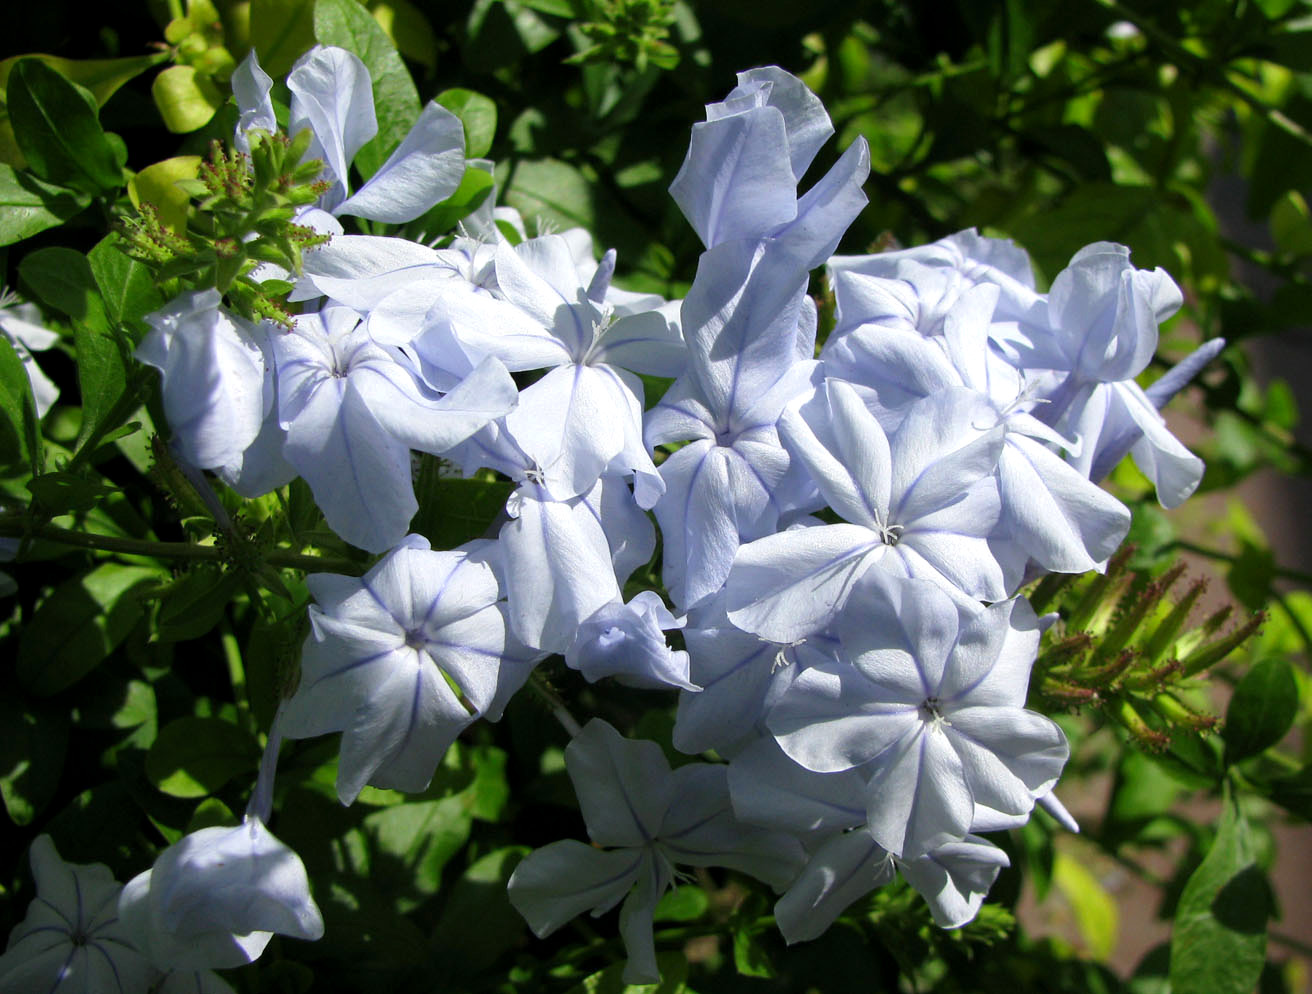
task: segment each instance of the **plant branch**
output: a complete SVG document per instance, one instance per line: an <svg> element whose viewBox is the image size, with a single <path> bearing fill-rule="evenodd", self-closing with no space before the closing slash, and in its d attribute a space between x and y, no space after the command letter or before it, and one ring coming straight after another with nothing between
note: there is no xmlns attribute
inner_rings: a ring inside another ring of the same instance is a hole
<svg viewBox="0 0 1312 994"><path fill-rule="evenodd" d="M154 558L206 562L227 562L230 557L220 547L187 542L169 542L118 537L88 533L46 524L37 526L23 516L0 518L0 537L20 538L29 537L85 549ZM311 572L326 572L359 575L365 571L362 565L350 560L301 554L283 549L273 549L261 554L262 561L271 566Z"/></svg>

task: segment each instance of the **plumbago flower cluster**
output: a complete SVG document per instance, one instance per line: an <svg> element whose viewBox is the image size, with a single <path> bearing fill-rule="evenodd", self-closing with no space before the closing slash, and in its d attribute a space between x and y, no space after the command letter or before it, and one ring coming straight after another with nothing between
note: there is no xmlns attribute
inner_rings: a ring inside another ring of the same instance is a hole
<svg viewBox="0 0 1312 994"><path fill-rule="evenodd" d="M319 47L290 72L291 131L309 128L330 180L320 202L297 219L333 238L307 256L290 298L302 304L291 330L241 320L212 291L185 294L154 315L138 358L158 368L176 456L252 497L302 476L338 535L382 558L362 577L317 574L296 689L279 708L244 824L187 835L120 891L101 867L64 865L46 839L31 852L40 895L0 962L0 990L22 990L32 977L80 977L77 989L134 990L138 974L171 989L227 990L212 970L253 961L274 932L313 940L324 932L301 861L267 830L280 740L341 733L338 797L349 805L366 785L420 792L454 739L477 719L496 721L538 662L556 653L586 678L679 692L674 746L699 760L672 769L656 742L628 740L602 719L575 724L565 758L591 841L560 840L527 856L509 880L509 899L541 937L583 912L619 908L628 983L658 980L652 912L683 867L723 866L755 876L779 892L774 917L788 942L818 937L850 903L901 874L946 928L972 920L1007 857L981 834L1024 824L1037 803L1076 830L1053 792L1069 752L1058 725L1023 706L1045 619L1016 591L1042 573L1101 570L1129 529L1129 511L1095 483L1129 452L1170 508L1198 486L1203 465L1172 436L1157 410L1220 349L1214 341L1145 391L1135 383L1182 296L1166 272L1136 270L1122 245L1089 245L1040 293L1023 249L967 230L925 247L859 257L832 254L863 204L870 155L862 138L798 193L833 128L818 97L780 68L751 69L698 125L671 193L705 246L686 299L674 302L613 287L614 251L595 261L590 235L578 230L529 238L513 210L480 208L443 247L342 231L339 214L403 223L450 194L466 167L460 122L433 104L376 177L352 195L348 164L374 131L368 72L350 52ZM517 483L496 535L443 551L407 531L416 509L411 452L438 454L467 474L492 469ZM241 113L237 145L275 127L269 80L250 59L233 78ZM817 356L818 309L807 291L811 271L826 266L837 320ZM663 589L623 600L622 587L655 549L660 528ZM657 404L647 406L642 375L674 380Z"/></svg>

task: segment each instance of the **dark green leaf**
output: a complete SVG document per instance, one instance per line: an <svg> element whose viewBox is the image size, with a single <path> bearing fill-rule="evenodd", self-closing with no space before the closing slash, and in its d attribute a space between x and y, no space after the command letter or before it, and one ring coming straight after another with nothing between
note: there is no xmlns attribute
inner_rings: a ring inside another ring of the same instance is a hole
<svg viewBox="0 0 1312 994"><path fill-rule="evenodd" d="M510 904L507 894L507 883L515 867L528 852L527 847L514 846L495 850L474 862L452 886L433 934L435 951L456 977L469 977L492 965L502 955L520 942L526 931L525 921Z"/></svg>
<svg viewBox="0 0 1312 994"><path fill-rule="evenodd" d="M1206 857L1188 880L1177 907L1171 945L1170 978L1172 994L1252 994L1265 960L1266 924L1272 906L1268 883L1256 863L1249 828L1233 797L1227 796L1215 839Z"/></svg>
<svg viewBox="0 0 1312 994"><path fill-rule="evenodd" d="M185 829L188 834L208 827L228 827L235 826L239 820L223 801L213 796L200 801Z"/></svg>
<svg viewBox="0 0 1312 994"><path fill-rule="evenodd" d="M77 727L98 730L121 730L138 728L144 725L151 725L149 735L153 740L157 709L154 686L141 680L126 678L116 667L110 666L101 669L89 676L79 692L78 709L73 713Z"/></svg>
<svg viewBox="0 0 1312 994"><path fill-rule="evenodd" d="M449 549L475 538L488 537L489 530L499 517L513 488L512 484L502 481L490 481L436 476L437 467L428 465L426 460L418 482L417 493L421 510L410 526L414 531L427 537L434 548Z"/></svg>
<svg viewBox="0 0 1312 994"><path fill-rule="evenodd" d="M1269 602L1275 577L1275 558L1270 549L1242 539L1240 552L1227 571L1226 580L1231 592L1243 605L1251 610L1259 610Z"/></svg>
<svg viewBox="0 0 1312 994"><path fill-rule="evenodd" d="M109 332L110 323L91 265L85 255L72 249L55 246L40 249L26 256L19 267L20 277L44 304L92 327L101 332Z"/></svg>
<svg viewBox="0 0 1312 994"><path fill-rule="evenodd" d="M7 90L7 104L17 143L33 171L49 182L69 185L90 194L114 190L123 185L123 175L112 146L100 125L95 98L38 59L23 59L14 65L9 75Z"/></svg>
<svg viewBox="0 0 1312 994"><path fill-rule="evenodd" d="M15 243L46 229L59 225L85 208L90 199L79 191L46 183L25 172L18 172L8 165L0 164L0 246Z"/></svg>
<svg viewBox="0 0 1312 994"><path fill-rule="evenodd" d="M476 158L486 155L491 146L495 134L497 119L496 105L490 98L471 90L460 88L444 90L436 98L436 102L458 116L464 127L466 147L465 153L467 158Z"/></svg>
<svg viewBox="0 0 1312 994"><path fill-rule="evenodd" d="M373 844L388 859L375 861L373 876L375 885L394 895L399 909L403 912L413 909L438 891L443 866L465 843L470 833L471 817L465 797L458 795L439 800L414 802L391 806L366 816L363 825Z"/></svg>
<svg viewBox="0 0 1312 994"><path fill-rule="evenodd" d="M224 572L213 566L200 566L185 574L164 592L157 617L157 639L162 642L173 642L197 638L211 630L222 618L229 601L241 584L241 575L234 572Z"/></svg>
<svg viewBox="0 0 1312 994"><path fill-rule="evenodd" d="M1312 821L1312 764L1308 764L1296 773L1273 781L1270 785L1270 796L1273 801L1305 820Z"/></svg>
<svg viewBox="0 0 1312 994"><path fill-rule="evenodd" d="M45 303L69 315L73 320L82 403L83 420L76 447L119 427L109 419L124 420L132 413L117 406L127 390L129 365L106 308L91 262L80 253L61 247L49 247L28 255L20 266L20 275Z"/></svg>
<svg viewBox="0 0 1312 994"><path fill-rule="evenodd" d="M229 722L217 718L183 717L164 726L146 756L146 776L160 791L173 797L196 798L212 794L237 775L248 774L253 778L261 752L254 738L246 731Z"/></svg>
<svg viewBox="0 0 1312 994"><path fill-rule="evenodd" d="M420 109L418 92L399 54L386 33L365 7L355 0L317 0L314 6L313 21L315 38L322 44L341 47L353 52L362 60L370 72L378 127L378 134L360 150L355 159L356 167L366 178L373 175L408 132L418 117Z"/></svg>
<svg viewBox="0 0 1312 994"><path fill-rule="evenodd" d="M263 69L274 79L281 79L288 73L297 59L315 44L314 19L314 0L252 0L250 7L250 39Z"/></svg>
<svg viewBox="0 0 1312 994"><path fill-rule="evenodd" d="M11 820L18 825L28 825L53 797L64 765L68 739L68 721L64 711L27 703L10 691L0 694L0 719L6 731L0 738L0 795Z"/></svg>
<svg viewBox="0 0 1312 994"><path fill-rule="evenodd" d="M94 279L99 289L109 320L117 324L140 325L145 315L163 306L164 300L155 283L150 271L145 265L130 258L120 249L121 241L117 235L109 235L92 248L87 256Z"/></svg>
<svg viewBox="0 0 1312 994"><path fill-rule="evenodd" d="M0 426L0 464L24 463L35 473L39 473L43 463L40 429L30 382L22 359L7 337L0 333L0 407L7 421Z"/></svg>
<svg viewBox="0 0 1312 994"><path fill-rule="evenodd" d="M39 501L46 512L57 515L73 511L82 511L94 506L97 499L114 489L95 479L72 473L57 471L36 476L27 483L27 488Z"/></svg>
<svg viewBox="0 0 1312 994"><path fill-rule="evenodd" d="M143 609L135 588L156 581L160 575L158 570L146 567L104 563L85 574L62 583L42 602L21 631L17 663L18 679L33 693L44 696L56 693L75 683L106 658L142 617Z"/></svg>
<svg viewBox="0 0 1312 994"><path fill-rule="evenodd" d="M1298 685L1290 665L1285 660L1273 659L1257 664L1240 680L1228 705L1223 732L1227 761L1233 763L1257 754L1278 742L1290 728L1298 710Z"/></svg>

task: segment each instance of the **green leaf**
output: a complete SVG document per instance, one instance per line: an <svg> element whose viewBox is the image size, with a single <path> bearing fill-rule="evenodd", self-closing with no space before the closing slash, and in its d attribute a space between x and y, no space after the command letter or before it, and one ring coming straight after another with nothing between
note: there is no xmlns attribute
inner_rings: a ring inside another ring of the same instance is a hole
<svg viewBox="0 0 1312 994"><path fill-rule="evenodd" d="M504 198L507 205L517 208L527 218L536 218L540 227L546 226L558 230L575 227L594 228L593 185L583 173L564 161L548 158L521 162L515 166L506 188Z"/></svg>
<svg viewBox="0 0 1312 994"><path fill-rule="evenodd" d="M462 88L454 88L443 91L436 98L436 102L458 116L464 127L466 147L465 153L467 158L477 158L486 155L490 148L495 134L497 119L496 105L491 99L480 93Z"/></svg>
<svg viewBox="0 0 1312 994"><path fill-rule="evenodd" d="M526 929L525 921L510 904L507 894L507 885L514 868L529 851L527 847L513 846L492 851L474 862L451 887L433 934L436 955L452 974L447 980L471 976L489 967L521 941Z"/></svg>
<svg viewBox="0 0 1312 994"><path fill-rule="evenodd" d="M1298 711L1298 686L1289 663L1284 660L1273 659L1256 664L1237 684L1227 709L1223 734L1227 762L1234 763L1259 753L1278 742L1290 728Z"/></svg>
<svg viewBox="0 0 1312 994"><path fill-rule="evenodd" d="M108 332L110 324L91 265L83 254L69 248L53 246L41 249L26 256L20 265L19 272L22 280L44 304L67 315L74 320L89 324L101 331Z"/></svg>
<svg viewBox="0 0 1312 994"><path fill-rule="evenodd" d="M222 617L230 599L241 585L241 575L235 572L224 572L216 567L206 565L196 567L170 586L163 596L159 607L156 638L162 642L182 641L197 638L211 630Z"/></svg>
<svg viewBox="0 0 1312 994"><path fill-rule="evenodd" d="M402 55L430 69L436 69L438 46L436 35L425 14L406 0L372 0L369 5L372 14Z"/></svg>
<svg viewBox="0 0 1312 994"><path fill-rule="evenodd" d="M315 44L314 13L314 0L250 0L250 38L262 67L273 79L280 80L288 73L297 59Z"/></svg>
<svg viewBox="0 0 1312 994"><path fill-rule="evenodd" d="M709 909L709 898L704 888L694 885L685 885L674 888L662 896L654 911L654 921L689 922L702 917Z"/></svg>
<svg viewBox="0 0 1312 994"><path fill-rule="evenodd" d="M355 167L367 178L373 175L408 132L418 118L420 108L418 92L400 55L382 27L357 0L316 0L313 18L315 38L322 44L341 47L353 52L362 60L370 72L378 127L378 134L360 150L355 159Z"/></svg>
<svg viewBox="0 0 1312 994"><path fill-rule="evenodd" d="M106 60L74 60L52 55L37 53L17 55L0 62L0 91L6 88L10 71L21 59L36 59L58 72L72 82L87 89L100 107L124 84L152 67L168 60L168 54L163 51L154 54Z"/></svg>
<svg viewBox="0 0 1312 994"><path fill-rule="evenodd" d="M11 69L7 87L7 105L17 144L33 171L47 181L72 186L91 195L122 187L123 175L113 148L100 125L94 96L39 60L23 58Z"/></svg>
<svg viewBox="0 0 1312 994"><path fill-rule="evenodd" d="M149 202L157 209L162 223L180 235L186 231L190 197L178 184L182 181L196 179L201 160L200 156L187 155L175 157L157 162L138 172L128 183L128 193L132 203L139 209L143 202Z"/></svg>
<svg viewBox="0 0 1312 994"><path fill-rule="evenodd" d="M142 319L149 313L162 307L164 300L149 269L143 264L127 256L120 247L122 239L112 233L94 246L87 256L95 282L99 289L110 323L144 326Z"/></svg>
<svg viewBox="0 0 1312 994"><path fill-rule="evenodd" d="M735 967L740 975L773 979L776 972L764 948L757 938L757 934L747 927L736 928L733 934L733 951Z"/></svg>
<svg viewBox="0 0 1312 994"><path fill-rule="evenodd" d="M199 803L193 813L186 827L187 834L211 827L228 827L235 826L239 820L223 801L214 797L209 797Z"/></svg>
<svg viewBox="0 0 1312 994"><path fill-rule="evenodd" d="M27 825L40 813L53 797L64 765L69 733L67 716L64 710L31 705L9 691L0 695L0 722L6 730L0 741L0 795L11 820L18 825Z"/></svg>
<svg viewBox="0 0 1312 994"><path fill-rule="evenodd" d="M23 361L7 337L0 333L0 408L8 421L0 427L0 464L25 463L35 475L43 466L42 442L32 389Z"/></svg>
<svg viewBox="0 0 1312 994"><path fill-rule="evenodd" d="M1268 883L1255 861L1250 830L1234 798L1228 792L1213 846L1186 884L1177 907L1171 943L1170 978L1172 994L1252 994L1265 961L1266 923L1272 907Z"/></svg>
<svg viewBox="0 0 1312 994"><path fill-rule="evenodd" d="M148 780L166 795L182 798L197 798L211 795L236 775L247 774L253 777L260 755L259 746L249 732L221 719L189 716L175 720L164 726L146 756L145 770Z"/></svg>
<svg viewBox="0 0 1312 994"><path fill-rule="evenodd" d="M21 632L17 662L17 677L32 693L42 696L54 694L74 684L105 659L143 617L143 608L135 588L159 580L159 570L147 567L105 563L58 586L39 606Z"/></svg>
<svg viewBox="0 0 1312 994"><path fill-rule="evenodd" d="M1288 190L1278 199L1271 212L1270 227L1272 238L1279 251L1298 256L1312 254L1312 224L1307 203L1298 191Z"/></svg>
<svg viewBox="0 0 1312 994"><path fill-rule="evenodd" d="M1296 773L1270 782L1270 799L1294 814L1308 821L1312 821L1312 764L1308 764Z"/></svg>
<svg viewBox="0 0 1312 994"><path fill-rule="evenodd" d="M82 689L74 719L78 727L103 731L133 729L149 723L153 739L157 710L155 691L151 684L135 679L126 679L117 672L115 667L107 667L92 675Z"/></svg>
<svg viewBox="0 0 1312 994"><path fill-rule="evenodd" d="M224 97L209 76L198 72L192 65L176 65L163 70L152 83L152 96L167 129L173 133L184 134L198 130L208 124L224 101Z"/></svg>
<svg viewBox="0 0 1312 994"><path fill-rule="evenodd" d="M29 174L17 172L12 166L0 164L0 246L15 243L46 229L59 225L85 208L90 199L80 191L46 183Z"/></svg>
<svg viewBox="0 0 1312 994"><path fill-rule="evenodd" d="M572 0L520 0L524 6L545 14L571 19L583 16L581 8Z"/></svg>
<svg viewBox="0 0 1312 994"><path fill-rule="evenodd" d="M492 192L495 183L491 173L472 166L467 166L458 189L450 197L436 205L412 224L412 230L430 238L450 231L463 219L479 207Z"/></svg>
<svg viewBox="0 0 1312 994"><path fill-rule="evenodd" d="M41 503L43 510L53 515L89 510L101 496L114 492L113 488L98 480L74 473L58 471L36 476L27 483L27 488Z"/></svg>
<svg viewBox="0 0 1312 994"><path fill-rule="evenodd" d="M397 906L403 913L412 910L439 890L442 867L464 846L469 836L472 820L465 798L456 795L433 801L419 801L391 806L367 815L362 823L374 847L389 858L375 862L372 877L375 886L394 896Z"/></svg>
<svg viewBox="0 0 1312 994"><path fill-rule="evenodd" d="M1071 905L1080 934L1090 954L1097 959L1106 960L1115 948L1118 934L1118 916L1116 902L1083 862L1066 853L1058 851L1055 857L1053 871L1053 882Z"/></svg>
<svg viewBox="0 0 1312 994"><path fill-rule="evenodd" d="M427 537L434 548L447 549L456 547L471 539L484 537L503 511L506 501L513 489L513 484L503 481L442 477L437 476L436 460L425 460L416 489L421 510L412 523L412 530Z"/></svg>
<svg viewBox="0 0 1312 994"><path fill-rule="evenodd" d="M83 420L76 444L78 449L120 426L109 422L120 414L124 421L131 412L120 409L119 402L128 388L129 363L107 312L91 262L82 254L63 247L49 247L28 255L20 266L20 275L45 303L69 315L73 322Z"/></svg>

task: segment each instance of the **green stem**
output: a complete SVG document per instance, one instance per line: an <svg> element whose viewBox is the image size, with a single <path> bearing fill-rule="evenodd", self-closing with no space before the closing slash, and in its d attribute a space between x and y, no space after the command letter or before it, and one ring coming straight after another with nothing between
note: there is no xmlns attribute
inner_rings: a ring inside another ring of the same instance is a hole
<svg viewBox="0 0 1312 994"><path fill-rule="evenodd" d="M1229 563L1234 563L1239 559L1237 555L1181 539L1173 541L1164 547L1165 550L1177 549L1190 552L1218 561ZM1273 564L1272 573L1279 578L1292 580L1305 584L1312 584L1312 573Z"/></svg>
<svg viewBox="0 0 1312 994"><path fill-rule="evenodd" d="M251 707L242 655L239 643L229 623L225 619L220 628L222 644L237 711L242 722L253 733L258 731Z"/></svg>
<svg viewBox="0 0 1312 994"><path fill-rule="evenodd" d="M154 558L209 562L225 562L229 557L218 547L185 542L169 542L135 539L86 533L51 525L36 525L21 516L0 519L0 537L23 537L28 536L79 548ZM260 557L267 565L310 572L328 572L360 576L366 569L361 564L345 559L305 555L281 549L272 549Z"/></svg>
<svg viewBox="0 0 1312 994"><path fill-rule="evenodd" d="M568 710L563 700L546 682L538 673L534 672L530 675L529 684L533 691L544 700L551 709L553 714L562 726L571 737L576 736L581 731L581 727Z"/></svg>

